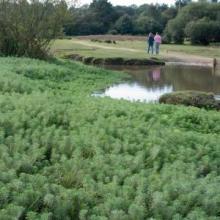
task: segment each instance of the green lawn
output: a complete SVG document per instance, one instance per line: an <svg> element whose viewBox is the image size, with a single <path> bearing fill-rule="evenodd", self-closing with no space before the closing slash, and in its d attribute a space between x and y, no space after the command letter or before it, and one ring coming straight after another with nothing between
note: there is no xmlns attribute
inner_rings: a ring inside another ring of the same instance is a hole
<svg viewBox="0 0 220 220"><path fill-rule="evenodd" d="M122 80L126 76L119 73L60 60L49 62L20 58L0 58L1 71L0 76L0 220L22 219L29 220L125 220L167 219L208 220L219 219L220 189L220 139L220 112L202 110L195 108L155 104L131 103L127 101L93 97L92 93Z"/></svg>
<svg viewBox="0 0 220 220"><path fill-rule="evenodd" d="M118 42L117 45L112 44L100 43L96 43L86 40L56 40L52 47L52 48L51 52L57 56L61 56L68 54L79 54L85 56L89 56L101 58L115 57L132 58L144 58L149 57L145 50L141 49L143 51L139 51L140 49L139 47L137 51L119 50L118 48L124 46L122 47L130 48L126 46L125 47L124 42ZM110 49L98 48L101 46L108 47L112 47L116 49ZM87 46L77 43L80 42L88 44L91 44L91 46Z"/></svg>
<svg viewBox="0 0 220 220"><path fill-rule="evenodd" d="M146 42L142 41L117 41L116 45L112 44L92 42L88 40L81 40L75 39L69 40L66 39L62 40L57 40L53 43L52 47L52 51L55 55L60 56L67 54L75 53L80 54L84 56L101 57L101 58L110 57L136 58L147 58L151 57L146 53L146 46L147 48ZM220 57L220 46L202 46L180 45L167 45L163 44L161 47L161 54L158 58L165 58L169 55L176 55L177 53L184 56L190 55L194 55L211 58ZM99 47L111 47L111 49L101 48ZM133 51L129 51L129 49L133 49Z"/></svg>
<svg viewBox="0 0 220 220"><path fill-rule="evenodd" d="M186 54L187 54L202 56L211 58L218 57L219 59L220 55L220 46L201 46L183 45L163 45L163 50L170 52L168 51L171 51Z"/></svg>

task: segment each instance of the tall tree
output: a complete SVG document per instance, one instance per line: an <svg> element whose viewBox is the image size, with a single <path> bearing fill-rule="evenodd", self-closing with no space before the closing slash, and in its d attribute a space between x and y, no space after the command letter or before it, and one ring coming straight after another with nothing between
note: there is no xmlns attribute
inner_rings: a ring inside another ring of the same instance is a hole
<svg viewBox="0 0 220 220"><path fill-rule="evenodd" d="M115 11L111 3L108 2L108 0L93 0L89 7L90 12L94 15L94 20L95 18L96 22L100 23L101 32L106 33L109 28L111 24L116 18L116 16Z"/></svg>
<svg viewBox="0 0 220 220"><path fill-rule="evenodd" d="M220 4L216 3L215 4L205 3L191 3L185 7L178 13L177 17L169 21L166 28L166 34L168 38L175 42L183 42L185 37L189 37L192 43L196 43L195 42L208 44L210 42L219 40L219 31L218 33L219 25L219 18ZM192 37L195 37L192 35L196 35L196 39ZM204 39L204 34L206 36Z"/></svg>
<svg viewBox="0 0 220 220"><path fill-rule="evenodd" d="M116 21L115 28L118 32L118 33L123 34L131 34L133 31L133 23L131 17L128 15L126 14L122 16Z"/></svg>

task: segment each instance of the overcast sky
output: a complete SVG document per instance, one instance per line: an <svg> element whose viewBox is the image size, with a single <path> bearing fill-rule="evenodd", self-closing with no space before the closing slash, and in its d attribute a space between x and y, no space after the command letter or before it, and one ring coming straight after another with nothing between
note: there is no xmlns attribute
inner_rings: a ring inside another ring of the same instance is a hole
<svg viewBox="0 0 220 220"><path fill-rule="evenodd" d="M109 0L109 2L110 2L114 5L128 5L126 6L134 4L137 5L148 4L152 3L156 4L157 3L161 4L163 3L167 4L171 5L169 4L174 4L175 0ZM80 5L87 4L91 3L93 1L91 0L79 0L80 4Z"/></svg>

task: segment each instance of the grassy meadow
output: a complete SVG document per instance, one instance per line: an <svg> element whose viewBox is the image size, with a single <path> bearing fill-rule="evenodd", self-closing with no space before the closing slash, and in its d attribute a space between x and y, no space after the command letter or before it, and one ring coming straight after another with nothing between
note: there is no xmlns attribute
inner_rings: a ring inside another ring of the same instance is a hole
<svg viewBox="0 0 220 220"><path fill-rule="evenodd" d="M112 57L133 58L143 58L150 57L146 52L146 45L145 48L140 49L141 44L138 49L133 49L135 47L135 42L133 41L124 42L120 41L120 44L118 41L116 45L112 44L91 42L90 40L84 40L78 39L74 40L68 39L59 39L61 40L56 40L52 46L51 52L57 56L59 57L63 57L64 55L71 54L79 54L83 56L91 57L106 58ZM140 40L136 42L140 45ZM127 49L132 49L131 52ZM121 48L121 47L126 47L122 49Z"/></svg>
<svg viewBox="0 0 220 220"><path fill-rule="evenodd" d="M148 55L146 50L147 48L146 42L142 40L131 39L115 38L116 44L101 43L97 42L93 42L87 38L74 38L72 39L60 39L55 41L52 45L51 52L61 57L67 54L79 54L85 56L89 56L101 58L115 57L130 58L149 58L153 55ZM178 55L183 57L188 57L189 55L194 56L204 57L211 58L220 58L220 45L212 46L194 46L187 44L183 45L163 44L161 46L161 53L157 58L166 58L170 56L174 56L174 57ZM101 38L102 41L106 38Z"/></svg>
<svg viewBox="0 0 220 220"><path fill-rule="evenodd" d="M0 78L0 220L22 219L29 220L128 220L165 219L212 220L219 219L220 189L220 158L220 116L219 112L187 107L138 103L131 103L127 101L92 97L92 93L114 83L124 80L125 75L72 62L58 60L51 62L47 62L22 58L0 58L1 73Z"/></svg>

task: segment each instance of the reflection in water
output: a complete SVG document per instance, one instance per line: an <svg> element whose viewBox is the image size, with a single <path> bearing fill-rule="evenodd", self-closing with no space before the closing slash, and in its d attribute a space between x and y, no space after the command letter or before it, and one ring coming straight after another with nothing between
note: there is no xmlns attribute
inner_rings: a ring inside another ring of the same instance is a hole
<svg viewBox="0 0 220 220"><path fill-rule="evenodd" d="M123 71L129 73L132 77L132 83L125 83L113 86L109 88L104 92L103 96L109 96L113 98L123 98L128 100L153 101L158 100L161 95L170 92L174 91L189 90L195 90L199 91L212 92L217 95L220 95L220 76L213 73L211 67L181 66L169 65L161 67L131 66L105 66L109 69Z"/></svg>
<svg viewBox="0 0 220 220"><path fill-rule="evenodd" d="M161 95L165 93L172 92L172 90L173 90L171 86L164 86L164 88L163 89L157 88L153 89L149 89L138 84L139 83L134 82L134 83L127 84L127 83L116 85L111 87L105 91L105 95L113 98L120 99L122 98L127 100L134 101L146 101L148 102L158 100Z"/></svg>
<svg viewBox="0 0 220 220"><path fill-rule="evenodd" d="M154 81L159 81L160 80L160 76L161 70L159 68L155 68L152 72L152 77Z"/></svg>

